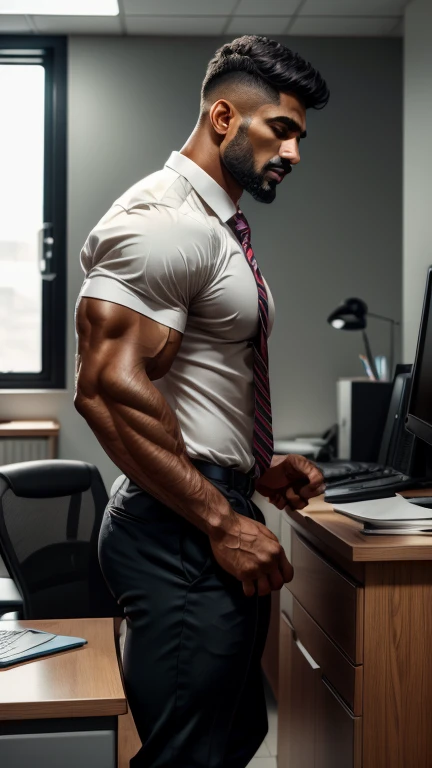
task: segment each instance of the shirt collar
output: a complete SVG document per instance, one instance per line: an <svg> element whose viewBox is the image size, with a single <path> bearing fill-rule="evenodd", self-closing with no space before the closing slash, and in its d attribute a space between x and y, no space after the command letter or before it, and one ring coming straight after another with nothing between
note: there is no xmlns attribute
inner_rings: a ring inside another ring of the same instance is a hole
<svg viewBox="0 0 432 768"><path fill-rule="evenodd" d="M236 213L237 209L234 203L224 189L208 174L198 165L189 158L174 150L165 164L165 166L174 170L189 181L200 196L224 223Z"/></svg>

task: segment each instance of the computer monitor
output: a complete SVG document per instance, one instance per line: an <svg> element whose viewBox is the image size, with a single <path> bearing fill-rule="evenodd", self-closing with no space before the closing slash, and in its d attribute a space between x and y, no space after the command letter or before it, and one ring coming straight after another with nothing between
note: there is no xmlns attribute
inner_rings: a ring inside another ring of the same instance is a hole
<svg viewBox="0 0 432 768"><path fill-rule="evenodd" d="M393 380L394 381L399 374L409 373L410 375L412 372L412 364L405 364L400 363L396 364Z"/></svg>
<svg viewBox="0 0 432 768"><path fill-rule="evenodd" d="M406 420L406 428L416 436L428 444L432 446L432 305L432 267L429 267L428 272L416 353L412 374L411 391Z"/></svg>
<svg viewBox="0 0 432 768"><path fill-rule="evenodd" d="M378 459L378 464L391 467L406 474L410 473L411 462L415 439L412 434L408 433L405 428L405 419L407 411L411 381L411 365L397 365L395 373L390 402L382 437Z"/></svg>

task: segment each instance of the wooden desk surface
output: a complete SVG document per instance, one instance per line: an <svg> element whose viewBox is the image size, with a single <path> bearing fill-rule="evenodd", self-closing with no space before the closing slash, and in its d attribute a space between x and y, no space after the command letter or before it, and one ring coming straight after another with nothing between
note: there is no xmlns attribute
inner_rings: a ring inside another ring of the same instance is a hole
<svg viewBox="0 0 432 768"><path fill-rule="evenodd" d="M7 437L34 436L54 436L58 434L61 426L57 420L18 420L8 421L0 420L0 437Z"/></svg>
<svg viewBox="0 0 432 768"><path fill-rule="evenodd" d="M111 716L127 713L127 704L119 669L114 638L113 618L97 619L80 619L1 621L0 628L9 629L28 627L65 635L84 637L88 642L84 646L22 663L9 668L0 668L0 720L8 720L69 717Z"/></svg>
<svg viewBox="0 0 432 768"><path fill-rule="evenodd" d="M308 531L348 560L354 562L370 562L428 560L432 560L432 534L402 535L389 535L367 536L362 533L363 525L350 518L335 511L331 505L326 503L321 496L311 500L310 504L302 510L293 511L285 510L284 514L301 529ZM405 496L423 496L432 495L432 491L406 491Z"/></svg>

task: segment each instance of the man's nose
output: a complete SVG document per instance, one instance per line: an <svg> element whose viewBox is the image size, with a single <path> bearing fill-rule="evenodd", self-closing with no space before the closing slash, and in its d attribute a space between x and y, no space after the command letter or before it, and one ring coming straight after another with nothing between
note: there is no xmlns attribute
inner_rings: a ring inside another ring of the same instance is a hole
<svg viewBox="0 0 432 768"><path fill-rule="evenodd" d="M287 159L292 165L296 164L300 162L300 158L299 145L297 139L293 138L283 142L280 149L279 154L282 159Z"/></svg>

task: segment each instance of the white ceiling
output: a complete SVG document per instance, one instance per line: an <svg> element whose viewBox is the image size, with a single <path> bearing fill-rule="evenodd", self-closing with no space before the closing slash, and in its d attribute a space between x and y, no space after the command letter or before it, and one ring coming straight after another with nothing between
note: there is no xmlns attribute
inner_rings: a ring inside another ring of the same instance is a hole
<svg viewBox="0 0 432 768"><path fill-rule="evenodd" d="M323 36L401 36L403 32L403 13L410 0L119 0L120 14L114 17L15 15L0 15L0 33L58 34L145 35L238 35L245 34Z"/></svg>

